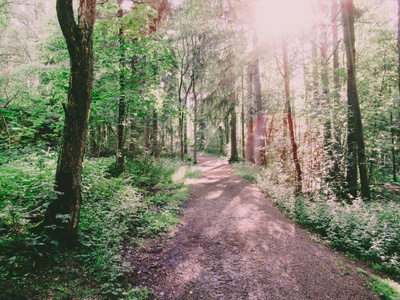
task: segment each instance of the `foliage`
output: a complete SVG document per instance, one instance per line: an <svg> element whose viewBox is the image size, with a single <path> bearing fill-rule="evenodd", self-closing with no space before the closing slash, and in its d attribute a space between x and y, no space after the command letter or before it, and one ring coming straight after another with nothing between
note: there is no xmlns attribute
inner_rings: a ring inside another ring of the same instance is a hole
<svg viewBox="0 0 400 300"><path fill-rule="evenodd" d="M377 276L368 273L362 269L359 268L357 269L358 273L366 275L370 277L371 281L368 286L370 289L378 293L382 299L392 300L399 299L400 297L400 285L390 280L389 278L385 280Z"/></svg>
<svg viewBox="0 0 400 300"><path fill-rule="evenodd" d="M47 204L54 195L53 183L56 153L49 150L27 149L9 150L0 158L2 181L0 204L0 292L2 298L12 298L25 296L32 298L38 295L51 295L56 298L70 297L124 297L128 299L144 299L150 293L144 289L130 287L123 276L129 269L123 262L123 253L125 242L130 239L131 244L140 244L139 239L153 237L167 230L180 220L176 217L181 211L181 205L187 198L188 187L184 183L185 179L199 175L198 169L187 164L171 159L156 160L149 158L145 161L129 161L125 175L117 178L109 177L106 169L115 158L88 159L84 160L83 187L83 200L81 216L79 246L76 251L64 252L45 236L34 232L36 222L40 220Z"/></svg>

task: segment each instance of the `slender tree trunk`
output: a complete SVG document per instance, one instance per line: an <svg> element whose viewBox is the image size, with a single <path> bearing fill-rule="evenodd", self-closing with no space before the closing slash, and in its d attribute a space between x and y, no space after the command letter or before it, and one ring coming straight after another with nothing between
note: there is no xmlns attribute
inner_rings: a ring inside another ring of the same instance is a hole
<svg viewBox="0 0 400 300"><path fill-rule="evenodd" d="M197 164L197 144L198 146L197 139L197 123L198 119L197 115L198 103L196 91L195 80L195 71L193 70L192 76L192 80L193 84L192 85L192 89L194 101L194 148L193 150L194 164Z"/></svg>
<svg viewBox="0 0 400 300"><path fill-rule="evenodd" d="M173 122L171 117L170 133L170 142L171 140L170 149L171 156L172 156L174 147L174 141L173 137L174 135Z"/></svg>
<svg viewBox="0 0 400 300"><path fill-rule="evenodd" d="M258 56L254 62L252 67L253 81L254 109L255 107L255 151L255 160L256 164L260 165L265 164L265 159L264 155L265 147L265 118L262 111L262 106L261 83L259 65L259 61ZM256 32L254 32L253 41L254 45L258 45L258 40Z"/></svg>
<svg viewBox="0 0 400 300"><path fill-rule="evenodd" d="M397 179L396 175L397 171L396 165L395 148L395 133L393 125L393 114L391 111L390 115L391 133L391 141L392 145L391 149L392 155L392 167L393 181L397 183Z"/></svg>
<svg viewBox="0 0 400 300"><path fill-rule="evenodd" d="M236 119L237 117L235 107L236 98L236 94L232 93L230 96L231 100L231 120L230 124L231 130L231 154L229 159L229 163L236 162L238 162L239 158L238 157L237 142L236 125Z"/></svg>
<svg viewBox="0 0 400 300"><path fill-rule="evenodd" d="M339 48L340 42L338 36L338 20L340 13L340 9L338 4L338 0L332 0L331 14L332 22L332 28L333 66L333 86L334 90L332 96L335 105L340 105L340 91L339 62ZM335 126L335 122L332 122L333 126L332 126L334 133L332 141L333 145L332 146L333 155L332 156L333 162L333 166L330 171L330 176L332 180L334 180L336 186L342 185L342 183L344 180L343 175L340 171L339 160L339 155L341 152L341 126ZM333 120L336 120L337 114L334 110L333 115Z"/></svg>
<svg viewBox="0 0 400 300"><path fill-rule="evenodd" d="M148 115L147 114L144 118L144 145L145 151L149 151L150 147L150 124L149 120L150 116Z"/></svg>
<svg viewBox="0 0 400 300"><path fill-rule="evenodd" d="M183 118L184 134L184 154L188 155L188 136L187 127L188 123L187 121L187 117L186 113L184 113ZM185 102L185 107L187 107L186 100Z"/></svg>
<svg viewBox="0 0 400 300"><path fill-rule="evenodd" d="M400 93L400 0L397 0L398 6L398 16L397 33L397 39L398 57L398 88Z"/></svg>
<svg viewBox="0 0 400 300"><path fill-rule="evenodd" d="M333 53L332 58L333 56L333 77L334 89L337 94L340 87L339 66L339 46L340 42L338 36L338 17L340 10L338 4L338 0L332 0L332 37Z"/></svg>
<svg viewBox="0 0 400 300"><path fill-rule="evenodd" d="M70 58L71 72L68 93L68 104L64 106L65 114L65 123L63 131L62 145L59 155L56 176L56 186L57 198L51 202L46 211L44 221L42 225L48 235L52 236L63 246L72 247L77 240L79 219L82 199L81 194L82 172L82 166L87 136L93 85L93 32L96 2L95 0L81 0L78 11L78 22L76 23L72 4L72 0L57 0L57 12L59 23L66 41Z"/></svg>
<svg viewBox="0 0 400 300"><path fill-rule="evenodd" d="M153 156L157 158L158 156L159 158L158 139L158 114L156 110L154 108L153 115L153 124L152 128L151 151Z"/></svg>
<svg viewBox="0 0 400 300"><path fill-rule="evenodd" d="M295 167L295 192L294 192L296 196L302 193L302 175L300 163L298 157L297 149L297 145L295 139L291 109L290 98L290 75L287 48L286 40L284 38L282 41L283 58L284 70L285 92L285 96L286 100L285 104L285 108L287 115L287 122L289 129L290 140L292 148L292 154Z"/></svg>
<svg viewBox="0 0 400 300"><path fill-rule="evenodd" d="M119 61L119 79L120 95L118 103L118 114L117 137L117 154L116 163L119 174L124 172L125 150L124 152L125 136L125 113L126 109L125 98L125 53L124 36L122 25L121 25L118 32L119 40L119 52L120 56ZM121 8L118 12L118 18L123 18L123 11Z"/></svg>
<svg viewBox="0 0 400 300"><path fill-rule="evenodd" d="M356 79L355 53L354 12L353 0L341 0L341 5L343 21L343 28L347 62L348 80L347 79L348 87L348 102L350 119L349 117L349 127L350 131L354 131L354 140L350 140L350 144L349 149L353 151L353 143L355 148L358 148L356 152L358 160L358 167L360 172L361 186L361 194L364 199L370 200L370 191L364 140L361 114L357 90ZM353 190L354 186L349 185L350 189ZM350 184L354 184L353 180L351 180Z"/></svg>
<svg viewBox="0 0 400 300"><path fill-rule="evenodd" d="M245 116L244 112L245 108L244 103L245 99L244 98L244 78L243 71L242 69L241 80L241 86L242 98L241 96L242 101L241 118L241 127L242 145L242 156L243 160L246 158L245 153Z"/></svg>
<svg viewBox="0 0 400 300"><path fill-rule="evenodd" d="M255 163L254 154L254 147L255 149L254 140L254 123L253 116L254 114L252 106L252 94L253 94L252 90L253 84L252 85L253 80L253 77L251 68L249 68L248 81L248 93L247 98L249 105L250 103L249 116L249 120L247 126L247 161L254 163Z"/></svg>
<svg viewBox="0 0 400 300"><path fill-rule="evenodd" d="M11 148L11 137L6 120L4 114L0 112L2 117L2 119L0 125L1 125L0 128L0 132L1 134L3 130L6 131L7 136L8 140L8 145L10 150Z"/></svg>
<svg viewBox="0 0 400 300"><path fill-rule="evenodd" d="M321 72L322 94L322 113L324 120L324 147L327 154L330 160L334 161L335 159L333 151L333 147L331 130L332 126L331 119L331 113L330 102L329 87L328 64L328 49L327 34L328 32L326 23L322 19L321 24L321 45L320 49L321 55ZM321 14L328 16L328 7L326 2L321 1L319 5ZM332 168L327 175L327 181L332 181Z"/></svg>

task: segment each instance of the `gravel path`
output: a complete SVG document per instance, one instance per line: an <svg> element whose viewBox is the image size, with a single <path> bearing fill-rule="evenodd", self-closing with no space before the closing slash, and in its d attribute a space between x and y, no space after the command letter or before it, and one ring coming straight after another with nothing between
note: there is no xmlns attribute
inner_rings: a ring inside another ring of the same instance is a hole
<svg viewBox="0 0 400 300"><path fill-rule="evenodd" d="M356 270L355 264L342 255L336 253L322 244L314 242L310 234L285 216L270 202L256 186L234 175L229 165L224 161L205 156L199 156L199 162L202 166L203 174L199 179L193 181L190 198L182 218L182 222L168 238L161 239L140 249L135 253L130 253L130 259L135 268L129 279L137 285L144 285L155 291L157 299L379 299L374 293L366 288L368 282Z"/></svg>

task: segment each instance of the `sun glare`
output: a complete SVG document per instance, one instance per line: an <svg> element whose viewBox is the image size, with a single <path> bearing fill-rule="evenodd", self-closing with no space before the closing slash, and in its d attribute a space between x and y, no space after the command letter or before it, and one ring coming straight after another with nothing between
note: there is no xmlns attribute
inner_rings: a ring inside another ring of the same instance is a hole
<svg viewBox="0 0 400 300"><path fill-rule="evenodd" d="M268 35L279 35L292 33L310 24L312 17L312 11L310 3L310 0L257 0L255 17L256 17L255 23L259 32Z"/></svg>

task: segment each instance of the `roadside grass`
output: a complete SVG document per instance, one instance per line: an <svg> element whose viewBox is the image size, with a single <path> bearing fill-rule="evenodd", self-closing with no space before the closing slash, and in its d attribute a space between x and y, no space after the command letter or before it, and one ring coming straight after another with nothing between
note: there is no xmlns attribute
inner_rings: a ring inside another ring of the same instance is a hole
<svg viewBox="0 0 400 300"><path fill-rule="evenodd" d="M178 216L181 211L183 203L187 200L189 187L185 183L186 178L194 178L200 174L199 169L191 164L165 158L157 160L149 157L128 161L125 174L116 178L110 177L106 170L113 162L115 158L85 159L83 178L83 199L80 223L80 235L78 248L66 252L58 248L56 243L44 235L37 235L30 231L42 217L50 200L55 197L53 185L57 154L51 151L44 151L39 149L9 150L0 159L0 299L49 299L86 298L105 299L109 298L130 299L145 299L151 294L146 288L130 286L124 276L129 269L122 261L122 254L124 243L128 238L133 244L140 244L141 239L154 237L166 231L179 222Z"/></svg>
<svg viewBox="0 0 400 300"><path fill-rule="evenodd" d="M358 199L354 200L352 204L348 204L336 198L327 185L311 194L295 197L293 193L293 189L291 176L271 166L267 168L262 168L246 163L232 164L235 174L256 183L285 214L310 230L323 236L331 247L343 252L352 258L361 259L371 264L374 269L384 272L396 278L400 278L400 203L389 197L381 197L369 202L365 202Z"/></svg>

